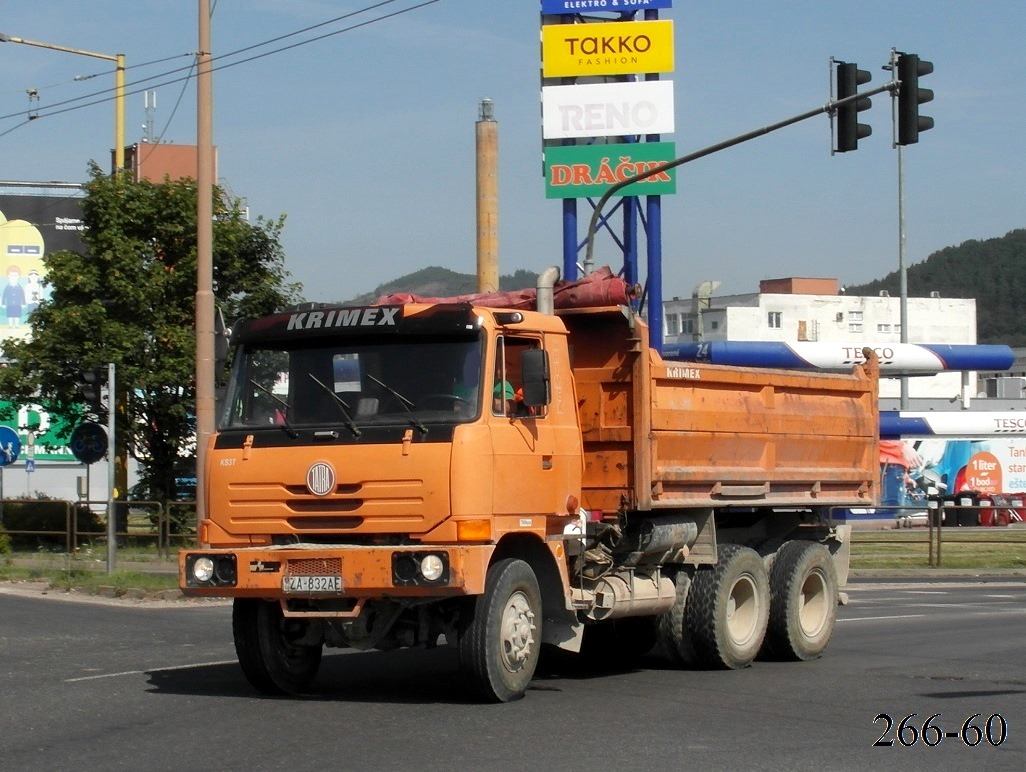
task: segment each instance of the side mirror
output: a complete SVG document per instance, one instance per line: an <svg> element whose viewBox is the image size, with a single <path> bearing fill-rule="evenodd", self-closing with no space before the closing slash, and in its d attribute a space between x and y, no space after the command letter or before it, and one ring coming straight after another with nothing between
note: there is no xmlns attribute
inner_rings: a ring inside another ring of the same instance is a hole
<svg viewBox="0 0 1026 772"><path fill-rule="evenodd" d="M523 403L529 407L540 407L550 404L550 381L549 364L547 352L542 349L530 349L522 352L521 357L521 374L523 385Z"/></svg>

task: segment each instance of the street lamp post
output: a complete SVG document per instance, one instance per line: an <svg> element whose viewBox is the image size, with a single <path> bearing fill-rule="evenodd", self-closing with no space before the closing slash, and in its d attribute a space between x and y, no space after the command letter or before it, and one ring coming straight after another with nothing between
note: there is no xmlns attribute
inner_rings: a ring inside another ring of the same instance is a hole
<svg viewBox="0 0 1026 772"><path fill-rule="evenodd" d="M40 42L0 33L0 42L18 43L53 50L82 55L114 62L116 66L115 73L115 171L120 173L124 168L124 134L125 120L124 101L125 81L125 54L110 55L53 44Z"/></svg>

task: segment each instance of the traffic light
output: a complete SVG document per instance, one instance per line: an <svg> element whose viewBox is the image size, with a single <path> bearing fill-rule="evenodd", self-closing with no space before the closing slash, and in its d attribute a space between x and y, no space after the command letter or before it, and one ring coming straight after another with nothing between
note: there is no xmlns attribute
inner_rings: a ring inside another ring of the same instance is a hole
<svg viewBox="0 0 1026 772"><path fill-rule="evenodd" d="M867 97L854 100L837 108L837 152L845 152L857 150L858 140L869 136L872 132L872 126L858 123L858 113L871 107L871 99ZM869 82L872 76L869 71L859 69L855 63L837 62L836 77L838 100L853 96L857 93L858 86Z"/></svg>
<svg viewBox="0 0 1026 772"><path fill-rule="evenodd" d="M897 62L897 75L900 82L898 97L897 117L899 145L917 144L920 131L925 131L934 127L934 118L927 116L920 116L919 105L933 100L934 95L932 90L919 88L919 78L935 71L931 62L921 60L917 54L898 53Z"/></svg>
<svg viewBox="0 0 1026 772"><path fill-rule="evenodd" d="M105 381L106 372L106 368L95 367L82 371L82 381L80 392L84 400L93 410L97 410L102 406L101 397L101 389Z"/></svg>

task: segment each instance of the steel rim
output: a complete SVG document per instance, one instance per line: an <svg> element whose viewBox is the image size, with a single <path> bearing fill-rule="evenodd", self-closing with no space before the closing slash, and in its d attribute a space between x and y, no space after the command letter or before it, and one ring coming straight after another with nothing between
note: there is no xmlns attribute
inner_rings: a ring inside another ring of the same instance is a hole
<svg viewBox="0 0 1026 772"><path fill-rule="evenodd" d="M754 578L747 575L738 578L731 587L727 602L726 629L732 641L739 646L743 646L750 642L757 633L760 610L760 602L757 588Z"/></svg>
<svg viewBox="0 0 1026 772"><path fill-rule="evenodd" d="M803 582L799 594L799 608L797 617L803 634L811 638L819 634L826 624L828 617L826 582L821 572L817 570L809 573Z"/></svg>
<svg viewBox="0 0 1026 772"><path fill-rule="evenodd" d="M503 612L501 627L501 657L504 667L511 672L522 670L531 655L534 642L533 635L536 628L534 621L535 616L528 598L522 591L517 591L510 596Z"/></svg>

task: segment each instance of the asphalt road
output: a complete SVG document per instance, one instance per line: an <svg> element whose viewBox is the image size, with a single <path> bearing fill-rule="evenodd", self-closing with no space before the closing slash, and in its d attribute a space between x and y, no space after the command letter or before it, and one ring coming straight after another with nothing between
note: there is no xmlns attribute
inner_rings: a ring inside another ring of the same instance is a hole
<svg viewBox="0 0 1026 772"><path fill-rule="evenodd" d="M879 583L853 586L825 657L810 663L759 662L740 672L677 671L651 656L637 669L599 672L564 666L538 676L525 699L508 705L474 705L462 693L451 650L341 653L326 657L313 694L299 699L265 699L253 693L238 669L231 640L230 607L205 604L100 604L0 593L0 769L96 770L435 769L571 770L680 768L786 770L1026 768L1026 582ZM937 712L932 724L948 735L928 747L922 724ZM899 736L899 722L916 712Z"/></svg>

